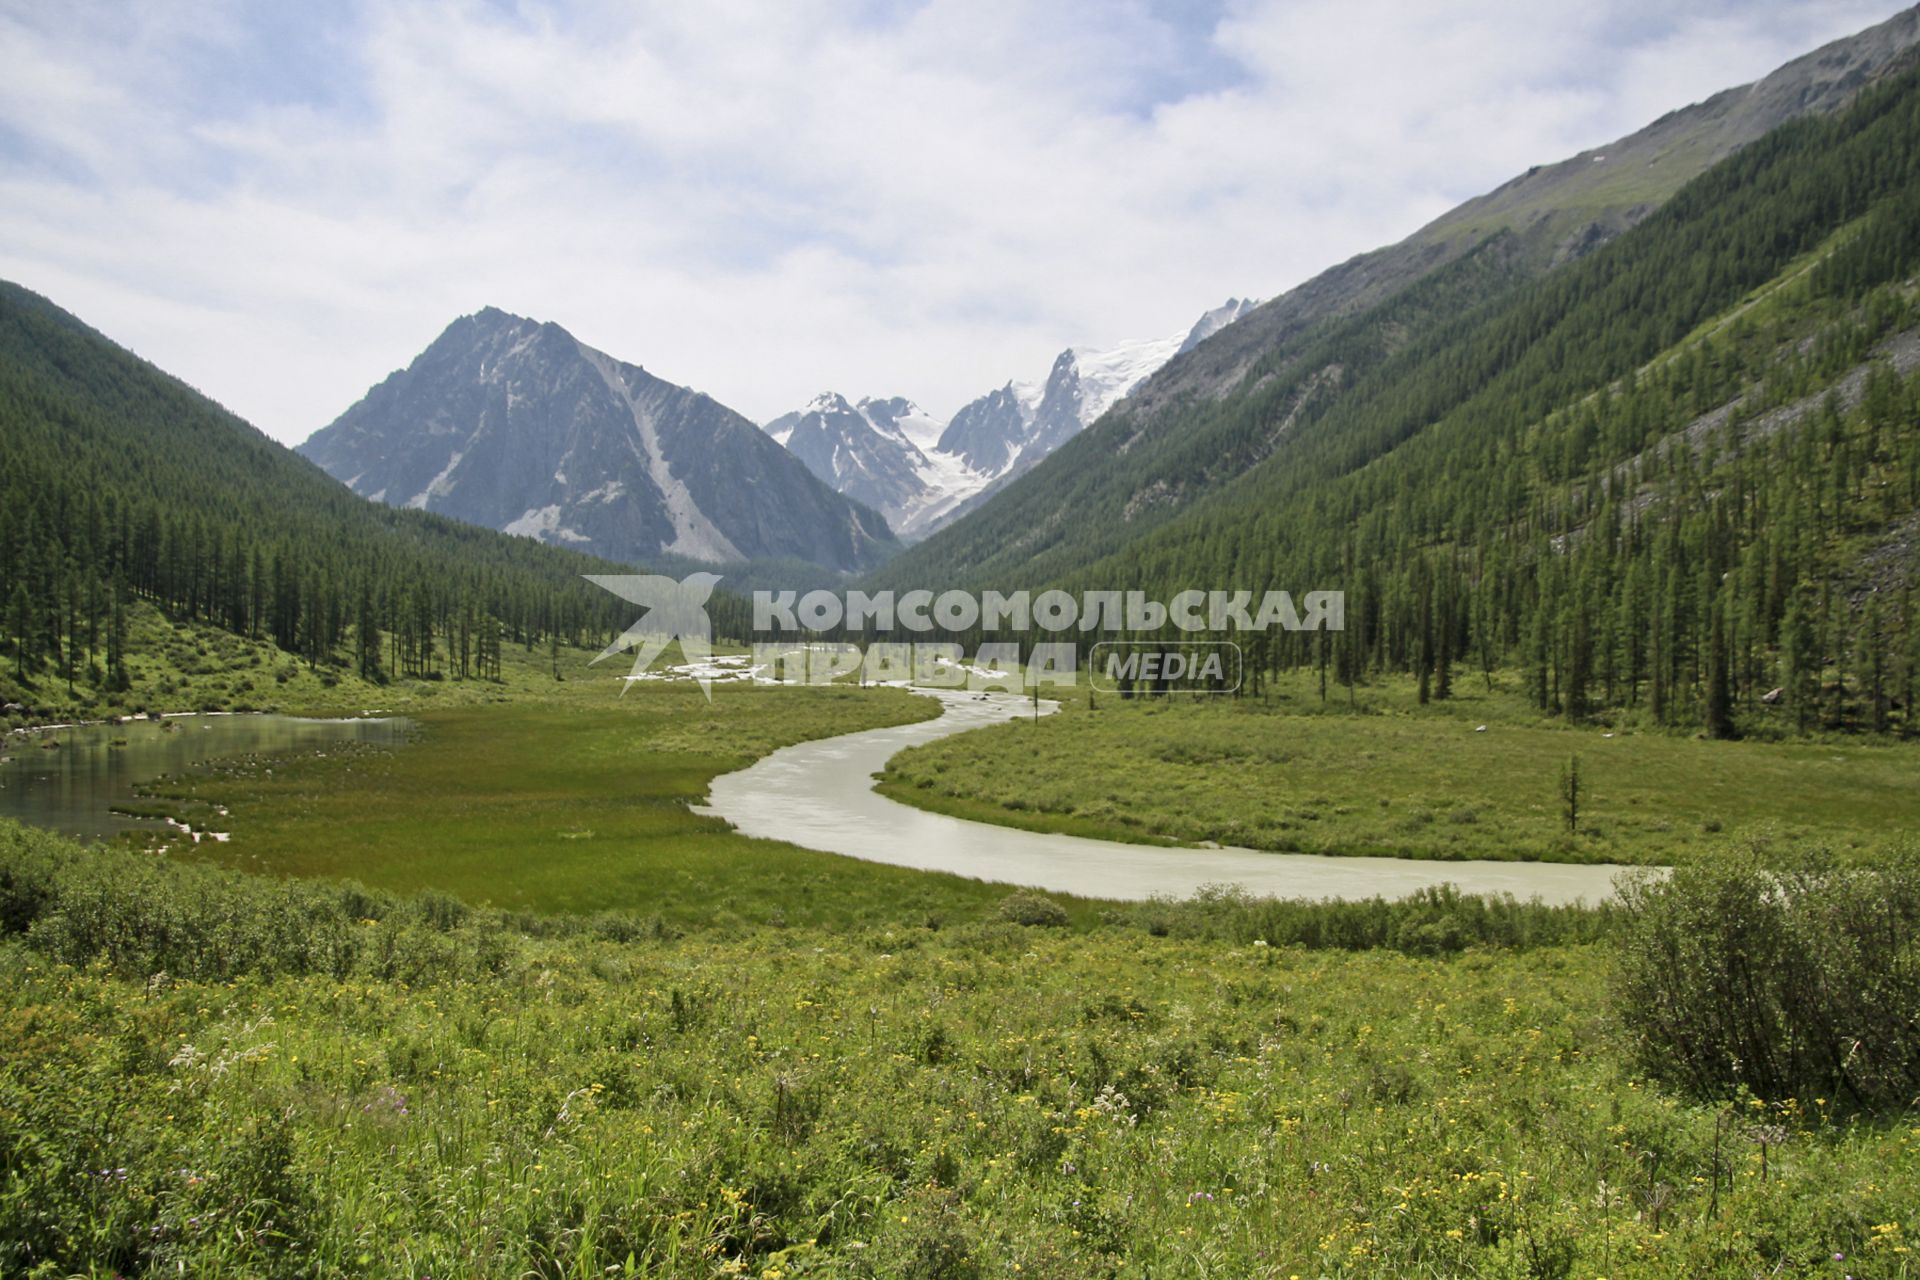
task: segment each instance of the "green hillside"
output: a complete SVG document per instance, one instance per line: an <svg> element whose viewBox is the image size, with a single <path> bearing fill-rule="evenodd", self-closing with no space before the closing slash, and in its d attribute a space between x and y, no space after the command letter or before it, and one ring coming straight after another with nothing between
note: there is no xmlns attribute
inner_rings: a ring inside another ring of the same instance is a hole
<svg viewBox="0 0 1920 1280"><path fill-rule="evenodd" d="M436 516L369 504L249 425L28 290L0 282L0 702L57 714L88 714L138 706L273 705L311 684L500 676L502 648L587 643L629 623L629 606L579 579L618 566ZM189 681L210 647L227 655L219 669L274 668L290 654L307 676L289 691L288 679L238 691L233 680L195 691ZM715 620L723 631L742 632L728 601ZM194 651L176 662L166 652L183 641Z"/></svg>
<svg viewBox="0 0 1920 1280"><path fill-rule="evenodd" d="M1713 168L1616 241L1543 277L1516 282L1517 242L1508 231L1389 301L1274 352L1229 396L1164 412L1151 432L1112 414L981 511L888 567L888 580L1034 589L1345 588L1349 628L1328 646L1281 638L1256 656L1267 666L1325 663L1345 682L1392 670L1420 676L1423 696L1444 697L1466 669L1521 669L1536 707L1574 717L1621 708L1724 735L1738 728L1907 727L1920 641L1912 610L1920 470L1913 373L1920 316L1911 275L1920 265L1920 75L1909 68L1834 117L1793 121Z"/></svg>

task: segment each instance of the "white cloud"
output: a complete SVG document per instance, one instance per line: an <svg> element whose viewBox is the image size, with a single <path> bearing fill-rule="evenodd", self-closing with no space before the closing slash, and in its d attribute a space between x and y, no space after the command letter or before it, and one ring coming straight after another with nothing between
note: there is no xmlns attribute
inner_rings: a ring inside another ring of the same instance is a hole
<svg viewBox="0 0 1920 1280"><path fill-rule="evenodd" d="M528 7L515 14L447 0L408 0L329 30L276 28L264 8L154 5L131 27L114 6L40 22L0 5L0 155L0 275L26 283L290 442L323 424L460 314L488 303L562 322L586 340L766 419L824 390L913 396L939 413L1010 377L1039 375L1060 346L1172 332L1230 293L1270 295L1347 256L1390 240L1521 169L1604 141L1891 12L1888 0L1742 6L1625 0L1553 14L1522 0L1237 2L1202 24L1165 5L1022 0L944 0L881 14L847 3Z"/></svg>

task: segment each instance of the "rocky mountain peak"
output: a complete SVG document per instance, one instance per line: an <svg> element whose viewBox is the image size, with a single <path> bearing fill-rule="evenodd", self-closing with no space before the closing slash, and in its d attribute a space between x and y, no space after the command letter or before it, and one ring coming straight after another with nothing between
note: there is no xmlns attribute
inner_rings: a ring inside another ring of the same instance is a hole
<svg viewBox="0 0 1920 1280"><path fill-rule="evenodd" d="M794 557L837 569L860 569L884 555L893 539L882 518L819 482L803 464L739 415L705 395L665 381L582 343L560 326L488 307L453 322L426 350L301 446L299 450L356 492L375 501L436 511L477 524L640 564L668 555L721 564L762 557Z"/></svg>

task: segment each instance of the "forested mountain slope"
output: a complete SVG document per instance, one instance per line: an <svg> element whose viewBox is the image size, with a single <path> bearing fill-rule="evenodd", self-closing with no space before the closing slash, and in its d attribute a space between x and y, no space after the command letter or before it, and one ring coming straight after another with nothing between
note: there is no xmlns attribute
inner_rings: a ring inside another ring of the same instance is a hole
<svg viewBox="0 0 1920 1280"><path fill-rule="evenodd" d="M1224 401L1188 405L1177 425L1188 447L1140 450L1125 418L1108 419L1080 446L1110 453L1130 482L1069 493L1077 539L1040 548L1020 567L973 574L1001 587L1107 589L1346 588L1349 628L1328 645L1284 641L1267 659L1327 662L1340 680L1382 670L1414 671L1430 694L1444 697L1461 664L1523 666L1539 707L1576 716L1607 708L1642 708L1656 720L1731 733L1742 716L1750 725L1908 727L1920 657L1913 599L1920 488L1914 378L1920 227L1920 72L1905 69L1837 116L1796 120L1722 162L1616 241L1539 279L1508 284L1521 258L1516 236L1505 232L1388 305L1334 328ZM1177 510L1157 528L1126 537L1158 494Z"/></svg>
<svg viewBox="0 0 1920 1280"><path fill-rule="evenodd" d="M609 568L605 562L421 512L370 505L218 405L124 350L45 299L13 284L0 284L0 653L9 681L59 680L97 663L102 688L122 687L127 610L148 603L175 617L261 638L311 660L351 666L369 677L491 667L501 642L585 638L628 624L628 605L580 580L579 574Z"/></svg>
<svg viewBox="0 0 1920 1280"><path fill-rule="evenodd" d="M1283 447L1295 411L1313 413L1358 390L1384 356L1406 347L1484 302L1578 261L1644 219L1694 177L1782 123L1845 109L1862 91L1905 66L1920 35L1920 10L1908 10L1884 23L1797 59L1763 79L1669 115L1633 135L1554 165L1539 167L1449 213L1399 244L1357 257L1280 296L1168 364L1095 426L974 513L889 564L876 577L897 584L1067 572L1127 544ZM1248 414L1264 415L1261 430L1244 430ZM1273 402L1275 384L1287 386L1294 398Z"/></svg>

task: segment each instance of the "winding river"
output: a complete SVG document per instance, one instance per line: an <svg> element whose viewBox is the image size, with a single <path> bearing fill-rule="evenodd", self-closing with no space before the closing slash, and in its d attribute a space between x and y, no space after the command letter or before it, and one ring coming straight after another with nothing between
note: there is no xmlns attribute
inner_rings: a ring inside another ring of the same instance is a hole
<svg viewBox="0 0 1920 1280"><path fill-rule="evenodd" d="M713 779L708 806L696 810L725 819L742 833L871 861L1093 897L1138 900L1161 895L1183 897L1206 885L1237 884L1255 895L1311 899L1403 896L1445 882L1475 894L1505 894L1557 904L1610 899L1620 866L1501 861L1447 861L1270 853L1239 848L1168 848L1028 831L959 819L902 805L873 791L873 776L898 752L936 739L1031 714L1031 703L1016 696L922 691L943 701L945 713L935 720L802 743L778 750L746 768Z"/></svg>
<svg viewBox="0 0 1920 1280"><path fill-rule="evenodd" d="M803 743L778 750L744 769L713 780L705 813L723 818L744 834L877 862L1092 897L1126 899L1188 895L1206 885L1236 884L1255 894L1297 898L1395 897L1448 882L1471 893L1506 894L1554 903L1608 899L1621 866L1499 861L1442 861L1271 853L1237 848L1169 848L1029 831L954 818L903 805L873 791L873 777L894 754L918 744L1032 714L1028 700L1008 695L919 690L944 704L938 719ZM412 725L404 719L319 720L275 715L169 717L167 721L62 728L0 737L0 814L91 840L160 823L115 812L152 779L215 760L350 741L401 742Z"/></svg>

